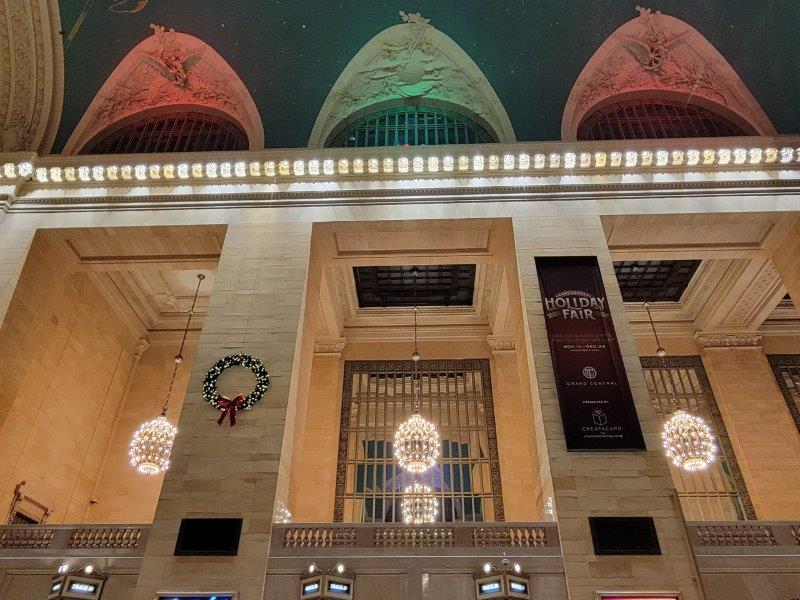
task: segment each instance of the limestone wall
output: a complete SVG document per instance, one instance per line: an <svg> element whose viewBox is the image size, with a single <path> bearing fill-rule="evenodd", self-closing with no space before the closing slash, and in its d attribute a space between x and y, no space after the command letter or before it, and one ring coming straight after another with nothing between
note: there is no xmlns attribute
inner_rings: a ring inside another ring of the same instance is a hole
<svg viewBox="0 0 800 600"><path fill-rule="evenodd" d="M86 517L95 482L100 472L105 451L131 370L138 336L123 324L86 272L82 272L44 236L39 235L32 245L0 331L0 379L3 391L0 397L0 506L4 517L16 484L26 480L25 493L51 509L50 522L82 522Z"/></svg>

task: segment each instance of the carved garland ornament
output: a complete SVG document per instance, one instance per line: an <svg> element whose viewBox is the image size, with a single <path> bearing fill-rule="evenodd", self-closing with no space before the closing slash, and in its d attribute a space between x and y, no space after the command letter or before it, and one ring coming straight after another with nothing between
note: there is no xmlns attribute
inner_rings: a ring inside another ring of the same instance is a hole
<svg viewBox="0 0 800 600"><path fill-rule="evenodd" d="M7 152L30 150L45 152L49 151L61 111L62 77L62 61L61 40L52 38L54 34L51 14L58 18L58 4L52 1L12 0L0 0L0 64L4 66L0 71L0 151Z"/></svg>

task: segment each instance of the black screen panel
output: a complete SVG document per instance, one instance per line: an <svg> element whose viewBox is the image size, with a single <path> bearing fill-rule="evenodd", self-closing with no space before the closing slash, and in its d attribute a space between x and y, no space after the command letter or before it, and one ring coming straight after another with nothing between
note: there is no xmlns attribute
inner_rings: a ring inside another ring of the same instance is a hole
<svg viewBox="0 0 800 600"><path fill-rule="evenodd" d="M589 517L589 521L595 555L660 555L661 551L653 519L649 517Z"/></svg>
<svg viewBox="0 0 800 600"><path fill-rule="evenodd" d="M184 518L181 523L174 553L175 556L233 556L237 555L242 526L242 518Z"/></svg>

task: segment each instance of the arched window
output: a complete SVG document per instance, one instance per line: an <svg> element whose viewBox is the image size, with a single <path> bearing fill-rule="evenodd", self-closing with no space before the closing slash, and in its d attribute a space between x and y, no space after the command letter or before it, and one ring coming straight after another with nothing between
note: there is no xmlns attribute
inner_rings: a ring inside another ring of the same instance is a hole
<svg viewBox="0 0 800 600"><path fill-rule="evenodd" d="M90 142L81 150L80 154L110 154L176 152L223 151L243 150L248 148L247 134L236 123L221 116L189 109L177 110L135 117L114 130L101 133L94 142Z"/></svg>
<svg viewBox="0 0 800 600"><path fill-rule="evenodd" d="M591 113L582 120L577 131L577 140L616 140L739 136L756 134L752 128L740 125L713 110L694 104L674 100L651 97L638 97L608 104Z"/></svg>
<svg viewBox="0 0 800 600"><path fill-rule="evenodd" d="M330 138L327 147L369 147L488 143L497 141L486 128L475 121L452 110L427 105L401 105L382 109L368 114L348 123Z"/></svg>

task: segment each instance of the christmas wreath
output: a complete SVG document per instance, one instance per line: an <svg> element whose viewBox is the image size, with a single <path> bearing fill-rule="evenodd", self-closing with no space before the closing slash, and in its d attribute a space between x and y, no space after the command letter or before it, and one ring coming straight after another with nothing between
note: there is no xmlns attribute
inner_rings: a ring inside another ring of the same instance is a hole
<svg viewBox="0 0 800 600"><path fill-rule="evenodd" d="M203 383L203 396L206 401L222 413L218 421L220 426L228 415L231 426L235 425L236 419L236 411L241 410L248 410L263 397L269 386L269 373L261 360L250 355L241 354L227 355L215 363L207 373ZM228 368L237 365L248 369L255 375L256 383L254 389L245 395L240 393L231 399L221 395L217 389L217 381L222 372Z"/></svg>

